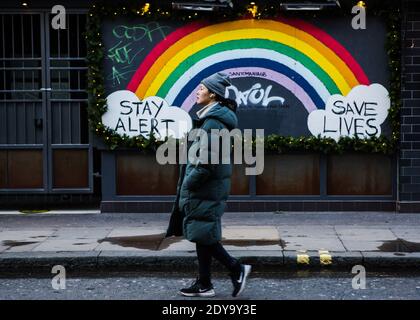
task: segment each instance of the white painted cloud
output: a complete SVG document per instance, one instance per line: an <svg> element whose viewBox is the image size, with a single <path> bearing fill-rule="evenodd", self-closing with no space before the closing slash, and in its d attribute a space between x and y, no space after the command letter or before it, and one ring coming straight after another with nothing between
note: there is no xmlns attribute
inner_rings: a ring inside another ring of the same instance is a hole
<svg viewBox="0 0 420 320"><path fill-rule="evenodd" d="M108 127L116 131L121 135L126 134L131 137L142 135L146 138L149 138L152 131L157 139L162 140L167 136L171 136L178 139L181 138L192 129L192 121L190 115L184 110L178 107L171 106L162 98L155 96L148 97L141 101L133 92L126 90L120 90L110 94L107 98L107 104L108 110L102 117L102 122Z"/></svg>
<svg viewBox="0 0 420 320"><path fill-rule="evenodd" d="M360 85L353 88L346 97L337 94L333 95L328 99L325 110L316 110L309 113L307 122L309 130L315 136L319 136L332 138L337 141L342 136L358 137L362 139L381 135L381 125L385 120L388 114L388 110L390 107L390 100L388 90L380 84L375 83L368 86L364 85Z"/></svg>

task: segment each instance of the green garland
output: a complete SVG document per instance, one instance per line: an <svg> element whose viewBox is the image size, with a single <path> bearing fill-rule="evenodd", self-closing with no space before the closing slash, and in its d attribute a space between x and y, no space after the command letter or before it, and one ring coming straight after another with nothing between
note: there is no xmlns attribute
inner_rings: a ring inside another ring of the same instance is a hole
<svg viewBox="0 0 420 320"><path fill-rule="evenodd" d="M101 120L102 116L106 111L106 97L102 67L104 56L104 48L101 35L101 24L104 18L113 19L122 15L130 17L137 17L141 16L161 20L175 18L187 21L208 17L209 13L171 13L167 8L148 8L133 1L126 6L114 8L99 3L93 4L89 11L85 35L87 43L88 83L89 102L88 109L89 126L106 144L112 150L118 147L134 148L146 153L155 152L158 147L166 141L158 141L152 134L148 140L142 136L132 137L125 135L119 135L116 131L104 126ZM391 106L388 116L392 132L390 138L383 136L366 139L341 137L338 142L330 138L311 137L303 137L282 136L275 134L268 135L264 141L264 145L266 153L281 153L299 151L330 153L340 153L351 151L373 153L392 154L398 149L400 132L401 80L400 9L388 9L388 11L378 11L377 14L382 15L386 14L388 25L387 41L386 48L389 59L390 77L390 91ZM278 9L271 4L264 7L258 7L258 13L253 16L246 6L234 12L224 14L220 19L229 19L246 16L258 19L270 18L278 14ZM252 143L255 147L255 139ZM176 140L177 145L180 140Z"/></svg>

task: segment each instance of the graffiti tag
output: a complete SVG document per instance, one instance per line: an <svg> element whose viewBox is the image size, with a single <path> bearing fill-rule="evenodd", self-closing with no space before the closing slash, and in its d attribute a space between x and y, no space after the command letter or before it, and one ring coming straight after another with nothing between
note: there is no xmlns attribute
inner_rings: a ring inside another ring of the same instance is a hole
<svg viewBox="0 0 420 320"><path fill-rule="evenodd" d="M256 83L248 90L244 91L240 91L237 87L233 85L227 88L228 92L232 91L234 95L234 98L239 106L248 106L248 104L255 105L261 105L266 108L270 103L275 102L280 102L281 105L283 105L285 100L283 97L275 96L270 97L270 93L272 89L272 85L268 85L264 90L260 83Z"/></svg>
<svg viewBox="0 0 420 320"><path fill-rule="evenodd" d="M111 73L107 75L107 79L112 81L112 86L120 85L122 80L126 80L126 74L129 74L136 70L136 68L127 69L133 62L137 55L138 55L145 49L142 45L146 42L151 42L158 40L165 39L165 29L169 28L169 26L162 26L157 22L150 22L146 24L139 24L131 26L119 25L113 28L112 33L113 37L118 40L107 52L107 58L112 61Z"/></svg>

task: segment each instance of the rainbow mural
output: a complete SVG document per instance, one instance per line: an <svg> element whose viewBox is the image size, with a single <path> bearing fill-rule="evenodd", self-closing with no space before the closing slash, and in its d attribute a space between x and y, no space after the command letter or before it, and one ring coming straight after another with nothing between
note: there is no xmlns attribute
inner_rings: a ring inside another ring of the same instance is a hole
<svg viewBox="0 0 420 320"><path fill-rule="evenodd" d="M369 80L361 67L348 51L338 42L325 32L311 24L298 19L258 20L246 19L215 24L195 22L175 30L153 48L140 65L126 88L142 99L149 96L158 96L164 98L170 105L179 106L188 112L194 104L196 90L202 79L216 72L225 72L246 71L266 74L266 78L277 83L293 93L309 112L318 109L324 109L328 98L334 94L347 95L353 87L361 84L370 85Z"/></svg>

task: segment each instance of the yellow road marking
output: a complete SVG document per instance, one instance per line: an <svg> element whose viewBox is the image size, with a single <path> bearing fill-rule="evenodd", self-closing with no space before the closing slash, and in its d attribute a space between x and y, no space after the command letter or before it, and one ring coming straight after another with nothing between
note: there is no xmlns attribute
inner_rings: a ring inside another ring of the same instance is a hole
<svg viewBox="0 0 420 320"><path fill-rule="evenodd" d="M329 253L329 251L325 250L319 250L320 262L321 265L331 265L332 263L332 257Z"/></svg>
<svg viewBox="0 0 420 320"><path fill-rule="evenodd" d="M297 263L300 264L304 264L309 265L310 262L310 258L308 254L297 254Z"/></svg>

